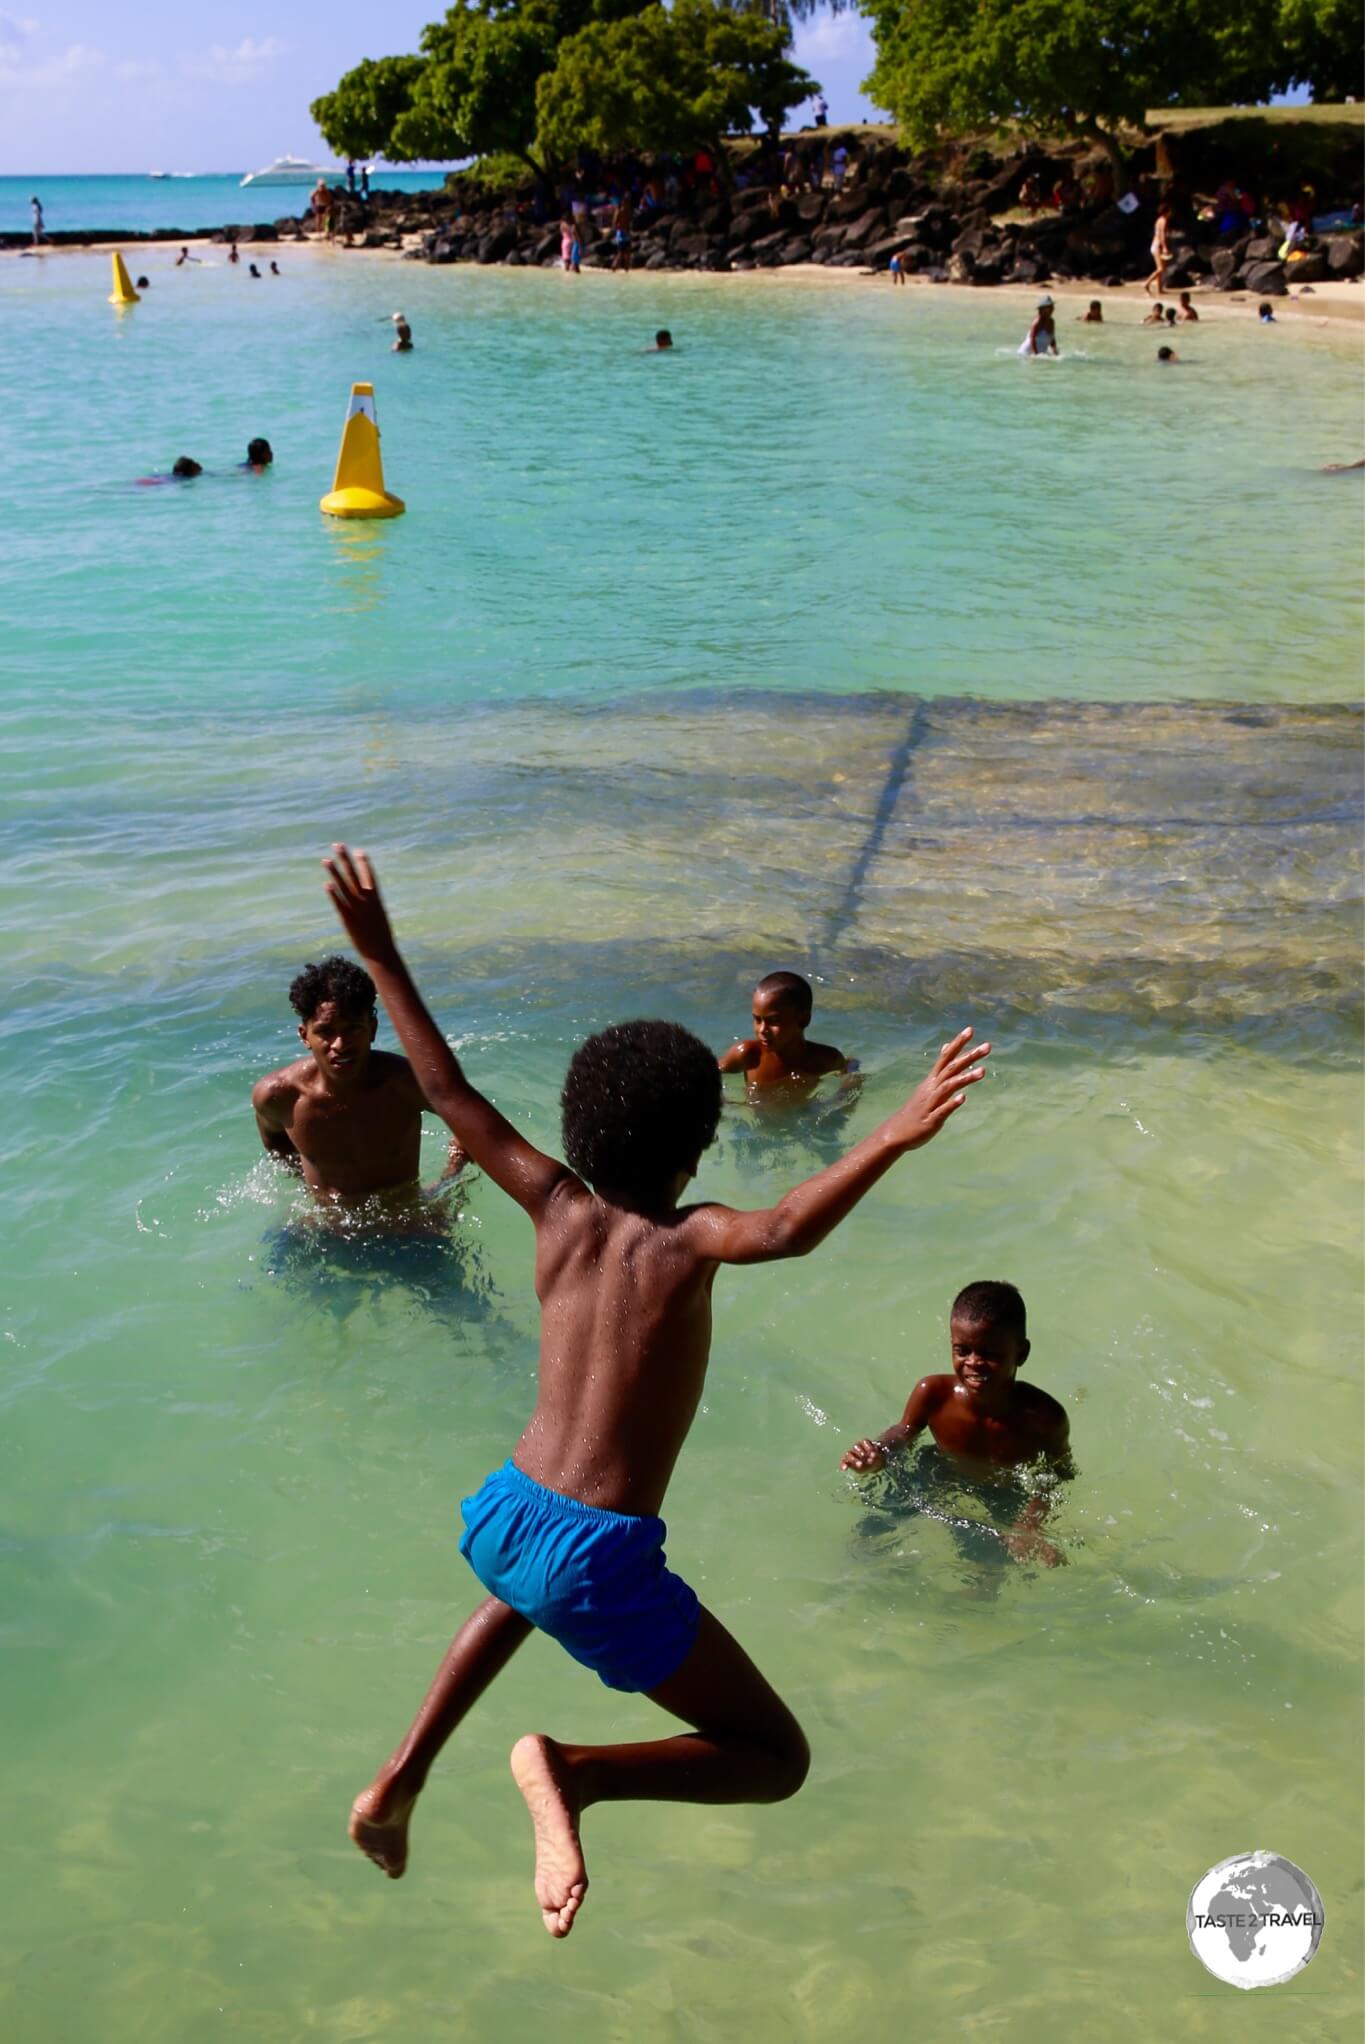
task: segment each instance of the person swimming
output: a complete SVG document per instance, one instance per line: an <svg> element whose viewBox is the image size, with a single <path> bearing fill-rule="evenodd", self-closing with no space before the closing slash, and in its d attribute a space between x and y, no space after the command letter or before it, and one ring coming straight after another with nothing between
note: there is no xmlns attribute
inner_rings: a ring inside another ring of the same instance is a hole
<svg viewBox="0 0 1365 2044"><path fill-rule="evenodd" d="M942 1453L967 1474L993 1476L1002 1470L1034 1465L1060 1479L1073 1474L1068 1417L1060 1403L1036 1385L1019 1382L1018 1373L1030 1355L1024 1299L1014 1285L996 1281L977 1281L963 1288L952 1303L949 1326L952 1373L925 1377L915 1385L900 1420L875 1437L860 1438L841 1458L840 1469L860 1476L882 1470L927 1430ZM1037 1559L1053 1567L1065 1558L1040 1533L1056 1492L1051 1487L1029 1500L1004 1542L1016 1559Z"/></svg>
<svg viewBox="0 0 1365 2044"><path fill-rule="evenodd" d="M805 1034L813 1016L813 992L809 982L795 972L781 971L769 974L756 985L752 998L753 1037L735 1042L718 1060L721 1074L743 1073L751 1102L756 1094L789 1099L810 1093L821 1079L831 1074L848 1074L852 1068L842 1052L832 1045L808 1041Z"/></svg>
<svg viewBox="0 0 1365 2044"><path fill-rule="evenodd" d="M246 461L241 465L244 469L255 472L262 472L273 464L273 453L270 443L265 438L257 437L248 442Z"/></svg>
<svg viewBox="0 0 1365 2044"><path fill-rule="evenodd" d="M1038 304L1027 334L1017 352L1022 357L1057 356L1058 350L1055 328L1055 309L1054 302L1050 295L1045 294Z"/></svg>
<svg viewBox="0 0 1365 2044"><path fill-rule="evenodd" d="M302 1178L322 1213L363 1216L399 1228L438 1227L441 1220L423 1200L419 1177L422 1115L429 1105L407 1059L373 1047L378 1025L375 984L364 969L340 955L304 967L289 986L289 1001L299 1019L297 1032L309 1055L264 1076L253 1089L251 1099L261 1143L268 1153ZM456 1176L466 1161L463 1147L452 1138L440 1185Z"/></svg>

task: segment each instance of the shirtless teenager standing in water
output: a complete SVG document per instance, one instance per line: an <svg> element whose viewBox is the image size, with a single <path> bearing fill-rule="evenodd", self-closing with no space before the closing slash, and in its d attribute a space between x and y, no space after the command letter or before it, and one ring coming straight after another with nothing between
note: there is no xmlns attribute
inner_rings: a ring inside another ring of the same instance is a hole
<svg viewBox="0 0 1365 2044"><path fill-rule="evenodd" d="M368 973L348 959L334 955L304 969L290 985L289 1000L300 1018L298 1033L309 1055L262 1078L253 1089L252 1102L264 1149L304 1179L320 1208L352 1212L361 1202L377 1217L411 1226L431 1215L421 1201L420 1168L421 1115L428 1104L406 1058L372 1048L378 1025L375 986ZM462 1147L452 1138L442 1180L454 1177L466 1160Z"/></svg>
<svg viewBox="0 0 1365 2044"><path fill-rule="evenodd" d="M817 1246L900 1157L930 1140L963 1101L990 1047L969 1048L970 1029L947 1044L907 1104L847 1154L763 1212L739 1212L714 1203L677 1205L718 1125L722 1085L714 1054L683 1028L660 1020L621 1024L587 1040L572 1057L562 1098L567 1165L533 1148L471 1084L424 1006L399 953L366 855L335 846L327 890L354 945L367 962L425 1095L488 1175L525 1210L535 1226L535 1283L542 1310L538 1402L509 1462L464 1503L463 1553L490 1594L456 1635L408 1735L352 1808L352 1839L392 1879L404 1874L412 1808L444 1743L534 1627L548 1633L611 1688L645 1695L692 1729L637 1743L581 1747L530 1733L512 1747L511 1770L533 1818L536 1898L551 1936L567 1936L588 1886L578 1827L584 1809L603 1800L669 1800L706 1804L780 1802L802 1786L810 1756L798 1722L733 1638L664 1563L661 1501L702 1394L711 1340L711 1293L718 1267L800 1256Z"/></svg>

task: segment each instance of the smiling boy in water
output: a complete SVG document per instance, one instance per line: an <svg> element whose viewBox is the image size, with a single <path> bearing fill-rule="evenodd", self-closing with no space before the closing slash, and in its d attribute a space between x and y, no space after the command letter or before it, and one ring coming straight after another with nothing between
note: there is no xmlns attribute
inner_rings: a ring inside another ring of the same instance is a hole
<svg viewBox="0 0 1365 2044"><path fill-rule="evenodd" d="M657 1020L616 1025L589 1039L573 1054L561 1099L567 1165L533 1148L471 1083L425 1008L400 955L366 855L334 847L327 890L355 947L367 962L423 1092L480 1166L535 1224L535 1284L542 1312L537 1405L508 1462L465 1502L462 1552L490 1594L455 1637L407 1737L352 1808L352 1839L392 1879L405 1872L412 1808L445 1741L534 1627L548 1633L611 1689L644 1694L691 1729L636 1743L584 1746L530 1733L513 1746L509 1764L533 1820L536 1897L550 1935L567 1936L588 1886L579 1833L581 1812L597 1801L776 1802L795 1794L808 1772L809 1750L795 1718L734 1639L664 1562L661 1502L702 1394L710 1350L712 1289L719 1266L791 1258L814 1249L901 1156L929 1141L961 1104L990 1047L968 1048L969 1029L943 1047L931 1071L902 1108L843 1158L796 1188L770 1210L743 1213L714 1203L677 1205L717 1127L722 1088L714 1055L684 1028Z"/></svg>
<svg viewBox="0 0 1365 2044"><path fill-rule="evenodd" d="M1069 1422L1061 1404L1037 1386L1018 1381L1018 1373L1030 1354L1024 1300L1013 1284L983 1280L966 1286L954 1300L950 1317L951 1374L924 1376L912 1391L901 1419L877 1437L861 1439L843 1455L840 1468L861 1474L882 1470L892 1455L904 1452L927 1427L939 1448L968 1474L993 1476L1004 1470L1038 1462L1059 1475L1070 1475ZM1064 1559L1039 1533L1051 1501L1047 1495L1031 1498L1005 1543L1018 1558L1035 1556L1051 1567Z"/></svg>
<svg viewBox="0 0 1365 2044"><path fill-rule="evenodd" d="M777 1088L776 1098L806 1095L825 1075L850 1072L850 1062L832 1045L808 1041L805 1034L813 1015L813 994L810 984L798 974L782 971L769 974L757 984L752 997L753 1037L737 1042L718 1060L721 1074L744 1073L749 1096Z"/></svg>
<svg viewBox="0 0 1365 2044"><path fill-rule="evenodd" d="M436 1222L431 1210L422 1204L419 1178L422 1111L429 1106L406 1058L373 1048L378 1025L374 982L355 962L335 955L305 967L289 987L289 999L299 1018L298 1034L309 1055L267 1075L253 1088L252 1103L263 1145L272 1156L302 1176L320 1207L348 1210L363 1201L390 1220ZM452 1139L442 1181L456 1176L466 1159L462 1148Z"/></svg>

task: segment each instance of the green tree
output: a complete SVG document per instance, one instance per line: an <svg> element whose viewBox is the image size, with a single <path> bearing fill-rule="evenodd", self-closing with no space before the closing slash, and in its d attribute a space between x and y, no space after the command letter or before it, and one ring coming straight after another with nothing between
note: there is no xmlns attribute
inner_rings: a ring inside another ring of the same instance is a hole
<svg viewBox="0 0 1365 2044"><path fill-rule="evenodd" d="M941 135L1015 123L1085 137L1104 145L1121 176L1125 165L1117 130L1124 125L1142 126L1145 110L1163 105L1256 102L1285 82L1287 51L1278 30L1279 7L1295 0L859 0L873 24L878 61L864 89L898 118L913 146L925 146ZM1299 0L1299 4L1329 6L1333 0Z"/></svg>
<svg viewBox="0 0 1365 2044"><path fill-rule="evenodd" d="M753 108L771 123L819 89L815 81L786 57L789 30L754 11L738 11L715 0L676 0L670 9L654 3L629 19L591 24L562 44L554 69L539 81L536 97L538 142L546 157L561 161L586 148L606 155L629 149L692 149L705 144L718 153L723 135L737 127L748 128Z"/></svg>
<svg viewBox="0 0 1365 2044"><path fill-rule="evenodd" d="M330 148L344 158L359 158L389 153L394 126L411 103L413 90L425 68L425 59L412 55L366 60L344 75L332 92L314 100L309 111Z"/></svg>
<svg viewBox="0 0 1365 2044"><path fill-rule="evenodd" d="M1309 86L1315 99L1330 102L1365 96L1365 46L1362 42L1359 0L1283 0L1280 15L1280 32L1284 47L1288 81Z"/></svg>
<svg viewBox="0 0 1365 2044"><path fill-rule="evenodd" d="M516 154L538 172L541 166L532 152L536 130L536 89L539 78L553 68L560 44L590 23L613 20L638 11L644 0L463 0L421 33L424 66L408 108L395 124L390 152L396 160L447 160L498 153Z"/></svg>

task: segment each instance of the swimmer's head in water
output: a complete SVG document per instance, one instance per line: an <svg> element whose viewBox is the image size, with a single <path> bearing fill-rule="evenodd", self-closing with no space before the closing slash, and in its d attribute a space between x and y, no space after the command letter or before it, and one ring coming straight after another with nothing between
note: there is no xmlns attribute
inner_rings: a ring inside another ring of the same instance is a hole
<svg viewBox="0 0 1365 2044"><path fill-rule="evenodd" d="M135 288L141 291L150 288L148 279L144 276L139 276L135 281Z"/></svg>
<svg viewBox="0 0 1365 2044"><path fill-rule="evenodd" d="M1157 352L1157 360L1164 363L1174 362L1177 358L1174 349L1168 346L1161 346Z"/></svg>
<svg viewBox="0 0 1365 2044"><path fill-rule="evenodd" d="M778 971L764 977L755 988L752 1000L752 1014L755 1036L764 1047L780 1055L799 1044L813 1013L813 993L809 983L799 975L788 971Z"/></svg>
<svg viewBox="0 0 1365 2044"><path fill-rule="evenodd" d="M969 1391L981 1391L1003 1381L1012 1381L1031 1351L1026 1331L1026 1309L1021 1295L1013 1285L1003 1281L980 1281L967 1285L954 1300L950 1316L950 1345L954 1373Z"/></svg>
<svg viewBox="0 0 1365 2044"><path fill-rule="evenodd" d="M593 1187L644 1198L668 1195L679 1173L691 1175L715 1135L721 1106L721 1081L715 1053L681 1025L660 1020L641 1020L610 1026L581 1045L570 1062L561 1098L563 1146L570 1166Z"/></svg>
<svg viewBox="0 0 1365 2044"><path fill-rule="evenodd" d="M655 338L655 350L666 350L672 348L673 342L670 330L657 330Z"/></svg>
<svg viewBox="0 0 1365 2044"><path fill-rule="evenodd" d="M254 438L248 443L247 456L248 464L254 467L263 467L271 465L273 461L273 453L269 442L263 438Z"/></svg>
<svg viewBox="0 0 1365 2044"><path fill-rule="evenodd" d="M174 477L185 479L196 477L202 474L202 466L190 457L178 457L174 463L171 472Z"/></svg>
<svg viewBox="0 0 1365 2044"><path fill-rule="evenodd" d="M377 1030L376 993L370 975L352 961L335 954L316 964L308 964L290 985L289 998L300 1019L298 1035L322 1071L343 1084L358 1077L366 1064Z"/></svg>

